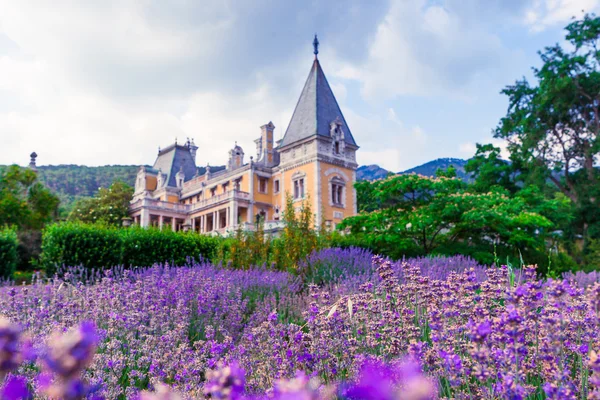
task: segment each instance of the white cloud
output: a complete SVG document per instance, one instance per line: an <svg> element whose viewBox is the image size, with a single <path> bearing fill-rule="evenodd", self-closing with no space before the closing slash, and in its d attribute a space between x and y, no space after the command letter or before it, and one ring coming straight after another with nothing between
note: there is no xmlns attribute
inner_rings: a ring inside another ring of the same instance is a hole
<svg viewBox="0 0 600 400"><path fill-rule="evenodd" d="M528 9L526 10L524 20L525 24L529 26L532 32L539 32L556 25L563 25L573 17L579 18L586 12L592 12L598 9L600 1L596 0L534 0Z"/></svg>
<svg viewBox="0 0 600 400"><path fill-rule="evenodd" d="M467 142L459 145L459 151L464 154L470 156L474 155L476 151L476 147L475 143L471 142Z"/></svg>
<svg viewBox="0 0 600 400"><path fill-rule="evenodd" d="M402 170L405 163L403 163L401 153L399 149L386 149L382 150L376 151L361 150L358 156L361 165L370 165L375 164L390 171L395 172Z"/></svg>
<svg viewBox="0 0 600 400"><path fill-rule="evenodd" d="M366 62L362 65L345 64L338 66L335 72L336 76L347 79L355 79L361 81L364 95L371 99L389 99L401 95L429 96L442 94L465 100L471 99L477 83L481 81L488 81L494 75L502 72L503 67L510 59L510 51L504 47L499 37L483 23L468 19L452 8L443 6L450 0L430 5L426 0L405 1L401 0L391 0L390 7L386 16L378 25L369 48Z"/></svg>

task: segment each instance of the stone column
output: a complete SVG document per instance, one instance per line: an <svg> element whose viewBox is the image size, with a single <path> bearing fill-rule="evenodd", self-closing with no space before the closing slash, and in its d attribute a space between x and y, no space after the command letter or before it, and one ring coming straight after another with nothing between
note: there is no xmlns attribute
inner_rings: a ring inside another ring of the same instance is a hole
<svg viewBox="0 0 600 400"><path fill-rule="evenodd" d="M254 179L253 166L251 163L251 166L249 174L250 178L249 185L249 191L250 195L249 204L247 212L248 213L247 220L250 224L254 224Z"/></svg>
<svg viewBox="0 0 600 400"><path fill-rule="evenodd" d="M139 223L141 227L148 227L150 223L150 214L148 209L142 208L141 211L141 213L139 217Z"/></svg>
<svg viewBox="0 0 600 400"><path fill-rule="evenodd" d="M159 229L162 230L163 226L163 215L159 215Z"/></svg>
<svg viewBox="0 0 600 400"><path fill-rule="evenodd" d="M231 206L231 222L232 220L231 226L236 227L238 224L238 205L237 201L234 201Z"/></svg>
<svg viewBox="0 0 600 400"><path fill-rule="evenodd" d="M220 225L220 215L219 211L215 211L214 213L213 211L213 230L215 230L219 229Z"/></svg>
<svg viewBox="0 0 600 400"><path fill-rule="evenodd" d="M177 219L174 217L172 217L171 224L172 226L171 227L172 231L176 231L176 229Z"/></svg>
<svg viewBox="0 0 600 400"><path fill-rule="evenodd" d="M226 227L230 227L231 226L230 211L230 207L229 205L226 209Z"/></svg>
<svg viewBox="0 0 600 400"><path fill-rule="evenodd" d="M191 218L191 227L192 231L196 232L196 218Z"/></svg>

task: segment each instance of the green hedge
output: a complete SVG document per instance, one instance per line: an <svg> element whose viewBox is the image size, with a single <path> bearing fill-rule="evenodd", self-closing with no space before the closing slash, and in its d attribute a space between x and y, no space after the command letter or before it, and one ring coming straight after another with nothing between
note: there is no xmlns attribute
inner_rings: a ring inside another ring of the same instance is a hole
<svg viewBox="0 0 600 400"><path fill-rule="evenodd" d="M189 257L194 259L205 258L212 260L216 255L220 239L191 232L185 233L133 227L127 229L75 223L62 223L48 226L44 231L42 239L41 265L51 274L60 266L83 266L87 268L107 268L118 265L129 267L134 266L149 266L155 263L168 262L174 265L183 265Z"/></svg>
<svg viewBox="0 0 600 400"><path fill-rule="evenodd" d="M18 243L17 235L14 229L4 228L0 230L0 278L11 278L16 268L18 257L17 251Z"/></svg>

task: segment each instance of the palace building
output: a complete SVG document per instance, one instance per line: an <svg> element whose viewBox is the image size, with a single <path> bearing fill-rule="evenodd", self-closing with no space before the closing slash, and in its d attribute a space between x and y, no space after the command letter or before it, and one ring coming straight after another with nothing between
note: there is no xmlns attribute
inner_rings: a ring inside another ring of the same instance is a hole
<svg viewBox="0 0 600 400"><path fill-rule="evenodd" d="M243 149L236 144L229 152L229 159L225 169L212 172L210 166L200 169L196 161L197 146L189 138L185 144L175 143L159 151L153 167L140 167L135 186L135 192L130 205L130 217L140 226L169 227L174 230L189 229L208 234L225 234L240 228L248 230L254 229L258 220L263 219L267 231L276 231L282 227L281 216L286 203L286 194L291 195L297 208L308 198L317 224L332 228L344 218L356 214L356 194L354 188L356 177L356 152L358 148L319 62L317 55L319 42L314 36L314 61L290 122L282 140L274 141L275 126L270 122L260 127L260 137L255 140L257 155L246 161Z"/></svg>

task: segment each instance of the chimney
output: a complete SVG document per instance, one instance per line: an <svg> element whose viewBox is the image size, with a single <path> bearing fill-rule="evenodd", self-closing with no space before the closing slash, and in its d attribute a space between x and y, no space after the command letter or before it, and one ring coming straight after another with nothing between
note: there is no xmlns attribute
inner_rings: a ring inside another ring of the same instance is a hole
<svg viewBox="0 0 600 400"><path fill-rule="evenodd" d="M261 139L262 151L263 155L262 161L265 165L269 166L273 166L275 161L274 152L274 131L275 127L273 123L269 122L268 124L261 126Z"/></svg>
<svg viewBox="0 0 600 400"><path fill-rule="evenodd" d="M196 155L198 147L199 146L196 146L193 139L192 138L190 142L189 138L187 144L191 155L194 161L195 164L196 162Z"/></svg>

